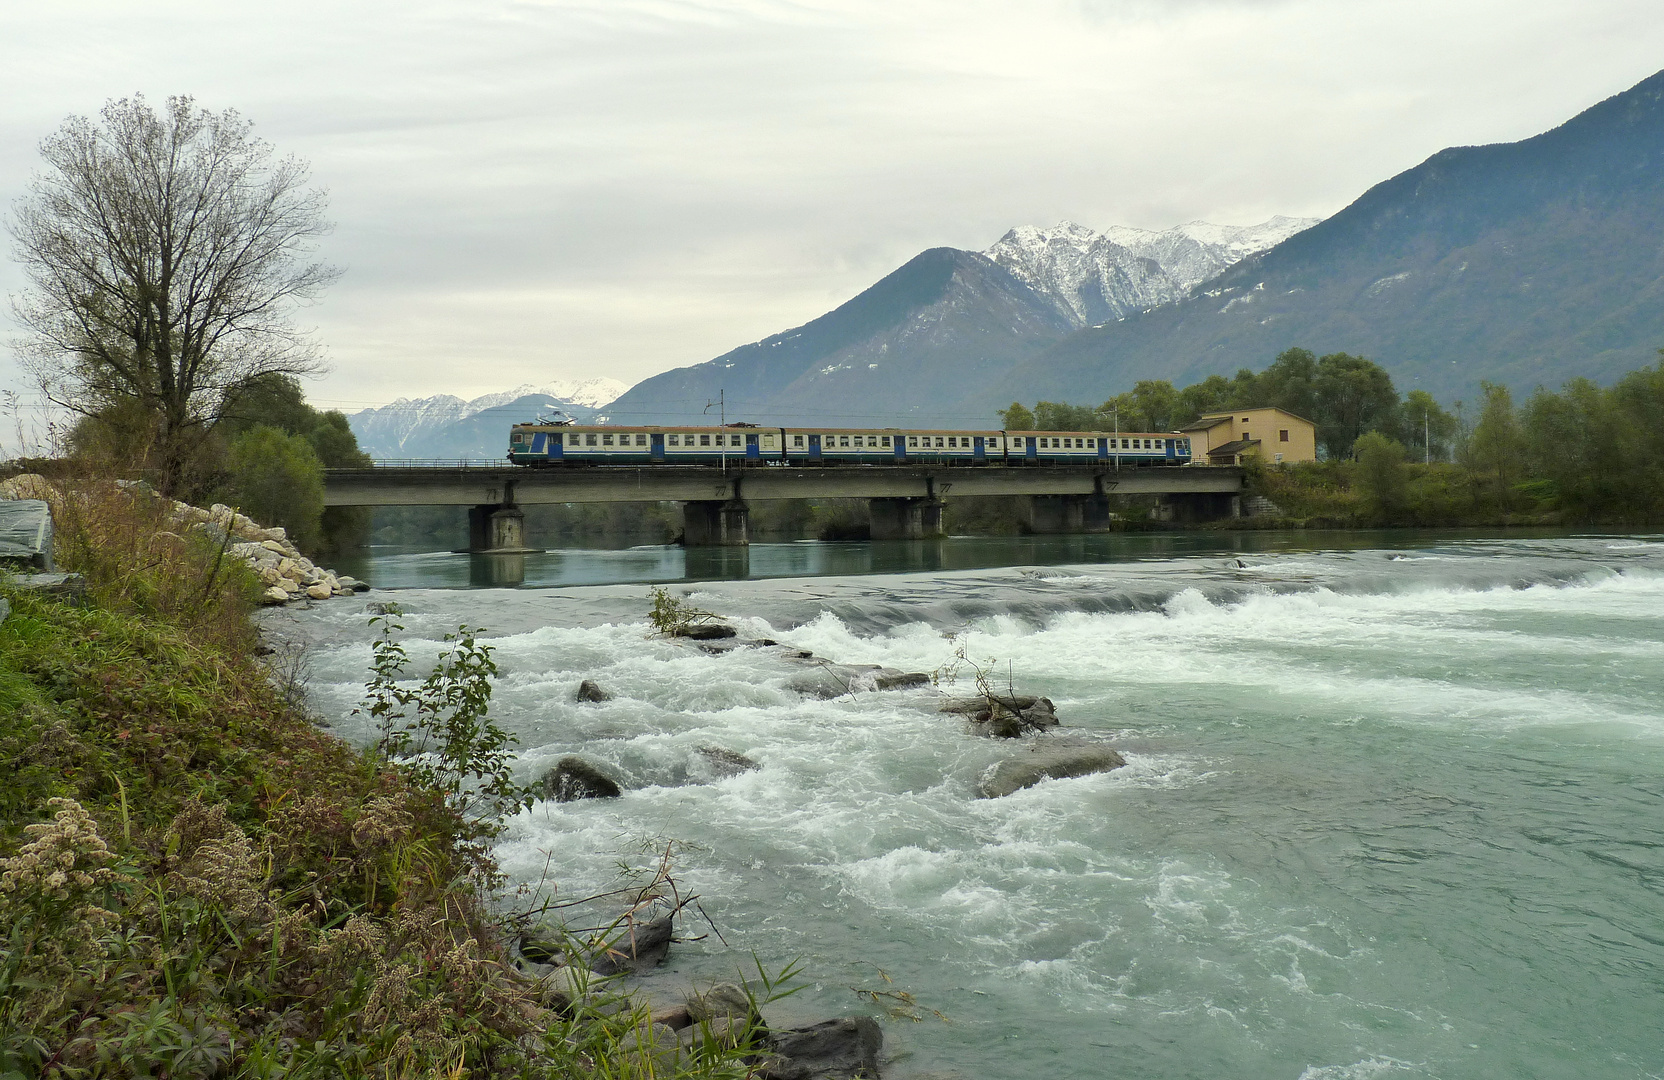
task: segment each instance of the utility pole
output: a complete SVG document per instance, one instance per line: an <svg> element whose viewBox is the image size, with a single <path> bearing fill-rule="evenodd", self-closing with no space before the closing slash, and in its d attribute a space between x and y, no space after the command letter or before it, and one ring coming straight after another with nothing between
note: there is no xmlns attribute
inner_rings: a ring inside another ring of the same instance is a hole
<svg viewBox="0 0 1664 1080"><path fill-rule="evenodd" d="M721 448L720 455L721 468L724 473L726 469L726 460L727 438L725 415L725 388L719 388L719 398L717 402L712 402L708 400L703 412L708 413L709 407L719 407L719 429L720 433L718 437Z"/></svg>

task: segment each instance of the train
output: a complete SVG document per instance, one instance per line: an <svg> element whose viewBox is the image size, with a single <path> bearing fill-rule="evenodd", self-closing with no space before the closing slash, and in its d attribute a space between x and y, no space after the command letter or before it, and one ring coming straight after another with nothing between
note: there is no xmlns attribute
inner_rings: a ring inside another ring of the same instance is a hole
<svg viewBox="0 0 1664 1080"><path fill-rule="evenodd" d="M565 465L812 466L926 463L960 465L1068 465L1107 464L1122 467L1187 465L1192 461L1190 439L1182 434L1149 432L946 430L764 427L743 422L714 427L587 425L535 422L515 424L511 427L508 460L517 466L542 467Z"/></svg>

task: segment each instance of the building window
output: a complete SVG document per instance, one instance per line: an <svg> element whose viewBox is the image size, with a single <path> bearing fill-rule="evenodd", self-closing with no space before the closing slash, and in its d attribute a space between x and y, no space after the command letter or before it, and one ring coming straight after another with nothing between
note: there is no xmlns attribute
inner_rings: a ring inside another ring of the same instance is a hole
<svg viewBox="0 0 1664 1080"><path fill-rule="evenodd" d="M593 446L597 444L597 436L593 433L588 433L585 440L587 446Z"/></svg>
<svg viewBox="0 0 1664 1080"><path fill-rule="evenodd" d="M1252 422L1250 417L1243 417L1241 422L1245 424Z"/></svg>
<svg viewBox="0 0 1664 1080"><path fill-rule="evenodd" d="M1290 441L1289 437L1290 433L1287 429L1279 430L1279 437L1278 441L1286 443Z"/></svg>
<svg viewBox="0 0 1664 1080"><path fill-rule="evenodd" d="M1251 433L1245 430L1242 434L1242 441L1252 441L1252 437Z"/></svg>

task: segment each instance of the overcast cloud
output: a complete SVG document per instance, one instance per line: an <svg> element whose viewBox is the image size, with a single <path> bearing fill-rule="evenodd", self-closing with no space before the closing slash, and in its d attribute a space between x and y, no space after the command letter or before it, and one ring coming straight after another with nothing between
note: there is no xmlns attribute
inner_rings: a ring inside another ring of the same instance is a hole
<svg viewBox="0 0 1664 1080"><path fill-rule="evenodd" d="M1450 145L1516 140L1547 128L1664 67L1664 21L1656 0L1033 0L1017 4L964 0L660 0L234 4L197 2L9 3L0 24L0 189L7 206L24 190L40 141L69 113L93 114L111 96L191 93L207 108L237 107L277 149L309 159L337 224L324 255L346 271L322 303L305 311L334 367L307 389L317 404L348 409L442 391L468 396L551 379L607 375L630 381L709 357L822 314L928 246L985 247L1017 223L1161 228L1196 219L1247 225L1277 214L1327 216L1375 183ZM30 389L9 355L0 361L0 388ZM9 259L0 265L0 290L16 293L23 281Z"/></svg>

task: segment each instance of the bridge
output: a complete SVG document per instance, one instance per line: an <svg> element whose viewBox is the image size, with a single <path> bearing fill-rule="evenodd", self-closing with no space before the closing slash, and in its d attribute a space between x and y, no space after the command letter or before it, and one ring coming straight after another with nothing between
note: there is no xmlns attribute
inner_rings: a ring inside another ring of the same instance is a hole
<svg viewBox="0 0 1664 1080"><path fill-rule="evenodd" d="M930 465L799 467L768 464L720 469L670 465L525 468L504 465L414 463L325 471L325 506L391 506L442 505L470 507L470 550L481 553L528 552L522 506L558 503L681 502L686 546L738 546L748 544L748 502L787 499L866 498L870 503L873 539L918 539L942 535L943 499L970 496L1026 496L1031 530L1038 533L1078 532L1108 526L1110 496L1158 495L1170 520L1203 520L1236 515L1244 478L1241 468L1205 466L1121 468L1103 464L1056 466L944 466Z"/></svg>

